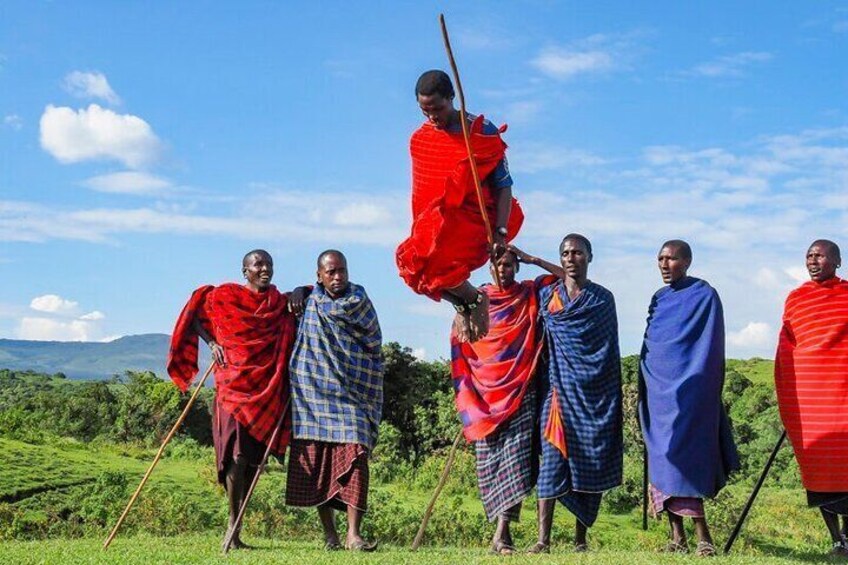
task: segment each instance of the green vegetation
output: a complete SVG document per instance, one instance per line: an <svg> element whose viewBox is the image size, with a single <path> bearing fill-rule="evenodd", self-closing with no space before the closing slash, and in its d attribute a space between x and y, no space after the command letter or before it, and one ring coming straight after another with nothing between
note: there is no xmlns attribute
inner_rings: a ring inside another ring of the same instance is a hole
<svg viewBox="0 0 848 565"><path fill-rule="evenodd" d="M99 544L117 518L187 397L153 374L129 372L119 380L95 382L70 381L62 376L0 370L0 533L0 562L28 563L53 562L216 562L226 516L226 500L217 482L209 431L211 390L205 390L124 525L113 550L101 555ZM364 533L398 549L370 556L320 552L320 529L315 511L284 506L285 467L274 460L260 482L245 521L245 536L265 549L237 553L227 560L239 564L303 558L308 563L372 562L377 563L484 563L497 561L484 553L493 528L485 519L477 496L473 451L463 447L427 531L426 550L415 555L402 548L410 544L458 427L447 363L417 361L409 350L392 343L384 348L387 368L385 418L372 464L372 490ZM561 508L557 512L554 533L557 551L543 562L614 563L680 562L688 558L658 556L653 552L666 541L666 524L652 520L647 532L641 531L641 441L635 412L638 360L633 356L622 359L625 396L625 484L605 495L601 517L589 534L594 553L577 557L566 552L573 535L573 518ZM744 466L718 498L708 503L708 515L719 544L726 538L781 430L770 375L770 361L728 361L725 401L731 415ZM816 560L827 552L827 538L817 513L806 507L791 449L784 447L737 543L732 563ZM535 541L535 499L526 500L522 521L512 529L519 548ZM180 536L167 542L154 536Z"/></svg>

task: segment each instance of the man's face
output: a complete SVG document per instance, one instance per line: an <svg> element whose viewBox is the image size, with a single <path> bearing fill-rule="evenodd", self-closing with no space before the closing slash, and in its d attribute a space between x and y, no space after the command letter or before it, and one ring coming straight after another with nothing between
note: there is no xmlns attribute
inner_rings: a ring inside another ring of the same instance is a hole
<svg viewBox="0 0 848 565"><path fill-rule="evenodd" d="M560 250L561 256L561 265L569 278L576 280L586 280L588 271L588 265L591 260L591 257L582 241L574 239L567 239L562 245Z"/></svg>
<svg viewBox="0 0 848 565"><path fill-rule="evenodd" d="M691 264L691 259L683 257L678 247L674 246L666 246L661 249L657 257L659 269L664 283L669 284L676 282L686 276L688 268Z"/></svg>
<svg viewBox="0 0 848 565"><path fill-rule="evenodd" d="M450 122L451 117L454 112L453 99L444 97L440 94L435 94L426 96L418 94L417 99L418 103L424 115L432 125L439 129L444 129Z"/></svg>
<svg viewBox="0 0 848 565"><path fill-rule="evenodd" d="M319 282L323 285L328 294L334 299L344 293L348 285L348 274L346 262L343 258L335 254L328 254L322 260L317 273Z"/></svg>
<svg viewBox="0 0 848 565"><path fill-rule="evenodd" d="M254 253L248 257L243 266L243 273L247 280L247 286L253 290L261 292L267 290L270 285L273 274L273 260L269 255L258 253Z"/></svg>
<svg viewBox="0 0 848 565"><path fill-rule="evenodd" d="M504 287L511 286L514 282L518 263L514 254L510 252L506 252L501 255L490 268L494 280L494 271L497 270L501 282Z"/></svg>
<svg viewBox="0 0 848 565"><path fill-rule="evenodd" d="M836 270L839 260L835 255L832 248L828 245L824 244L814 244L809 249L806 256L806 266L812 281L821 282L827 280L835 276Z"/></svg>

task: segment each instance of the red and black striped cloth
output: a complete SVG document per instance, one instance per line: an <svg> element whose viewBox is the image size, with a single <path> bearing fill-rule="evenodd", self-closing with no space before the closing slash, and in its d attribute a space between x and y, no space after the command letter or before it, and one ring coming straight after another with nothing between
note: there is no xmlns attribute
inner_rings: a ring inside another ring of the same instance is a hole
<svg viewBox="0 0 848 565"><path fill-rule="evenodd" d="M227 362L225 367L215 366L216 400L221 407L228 412L256 439L267 445L288 401L289 393L288 367L296 330L295 316L287 310L287 297L272 286L265 292L255 292L241 285L229 283L217 287L204 286L194 292L178 318L172 337L167 367L170 377L183 392L187 389L198 370L198 337L193 324L195 316L214 340L223 347ZM271 450L277 454L283 454L290 438L290 415Z"/></svg>

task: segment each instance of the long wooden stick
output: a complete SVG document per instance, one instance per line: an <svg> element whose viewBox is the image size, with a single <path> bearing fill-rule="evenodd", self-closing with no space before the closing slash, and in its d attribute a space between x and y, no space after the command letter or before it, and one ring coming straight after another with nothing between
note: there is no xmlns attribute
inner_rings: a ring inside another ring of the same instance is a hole
<svg viewBox="0 0 848 565"><path fill-rule="evenodd" d="M463 438L463 433L461 429L455 439L449 452L447 460L439 481L423 516L422 521L413 542L412 547L413 551L417 550L423 540L426 527L434 509L437 500L443 488L446 483L455 458L455 454Z"/></svg>
<svg viewBox="0 0 848 565"><path fill-rule="evenodd" d="M161 458L168 443L176 433L188 414L209 375L210 375L215 364L214 359L196 386L194 391L178 419L165 438L155 457L129 501L127 505L108 537L105 541L102 549L105 551L111 543L136 500L155 467Z"/></svg>
<svg viewBox="0 0 848 565"><path fill-rule="evenodd" d="M485 228L490 249L493 249L494 243L491 226L486 209L476 162L473 152L467 121L467 115L464 94L457 65L452 50L444 16L441 13L439 17L443 39L456 85L460 103L460 118L462 131L469 158L471 170L479 205ZM498 271L495 267L493 271L498 289L502 289L502 285ZM493 254L491 258L494 263Z"/></svg>
<svg viewBox="0 0 848 565"><path fill-rule="evenodd" d="M231 547L233 538L240 527L249 501L258 482L260 476L264 470L273 445L275 445L278 435L284 424L290 404L290 397L289 400L285 405L277 424L268 444L263 458L261 464L254 475L253 479L241 505L235 522L230 530L224 543L223 552L226 555Z"/></svg>
<svg viewBox="0 0 848 565"><path fill-rule="evenodd" d="M744 522L753 504L783 443L788 433L784 430L776 444L762 472L754 489L749 497L747 502L724 548L724 553L727 554L729 553L735 540L740 532Z"/></svg>
<svg viewBox="0 0 848 565"><path fill-rule="evenodd" d="M643 531L647 531L648 527L648 482L649 484L648 475L648 454L646 445L643 445L643 473L642 496L642 527Z"/></svg>

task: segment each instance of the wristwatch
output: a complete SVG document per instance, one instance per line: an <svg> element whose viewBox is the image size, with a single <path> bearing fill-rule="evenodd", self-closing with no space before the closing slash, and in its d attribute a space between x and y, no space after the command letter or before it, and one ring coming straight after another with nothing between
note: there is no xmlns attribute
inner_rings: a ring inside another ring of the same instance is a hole
<svg viewBox="0 0 848 565"><path fill-rule="evenodd" d="M496 228L496 233L497 233L505 237L507 236L508 232L507 228L503 226L500 226Z"/></svg>

